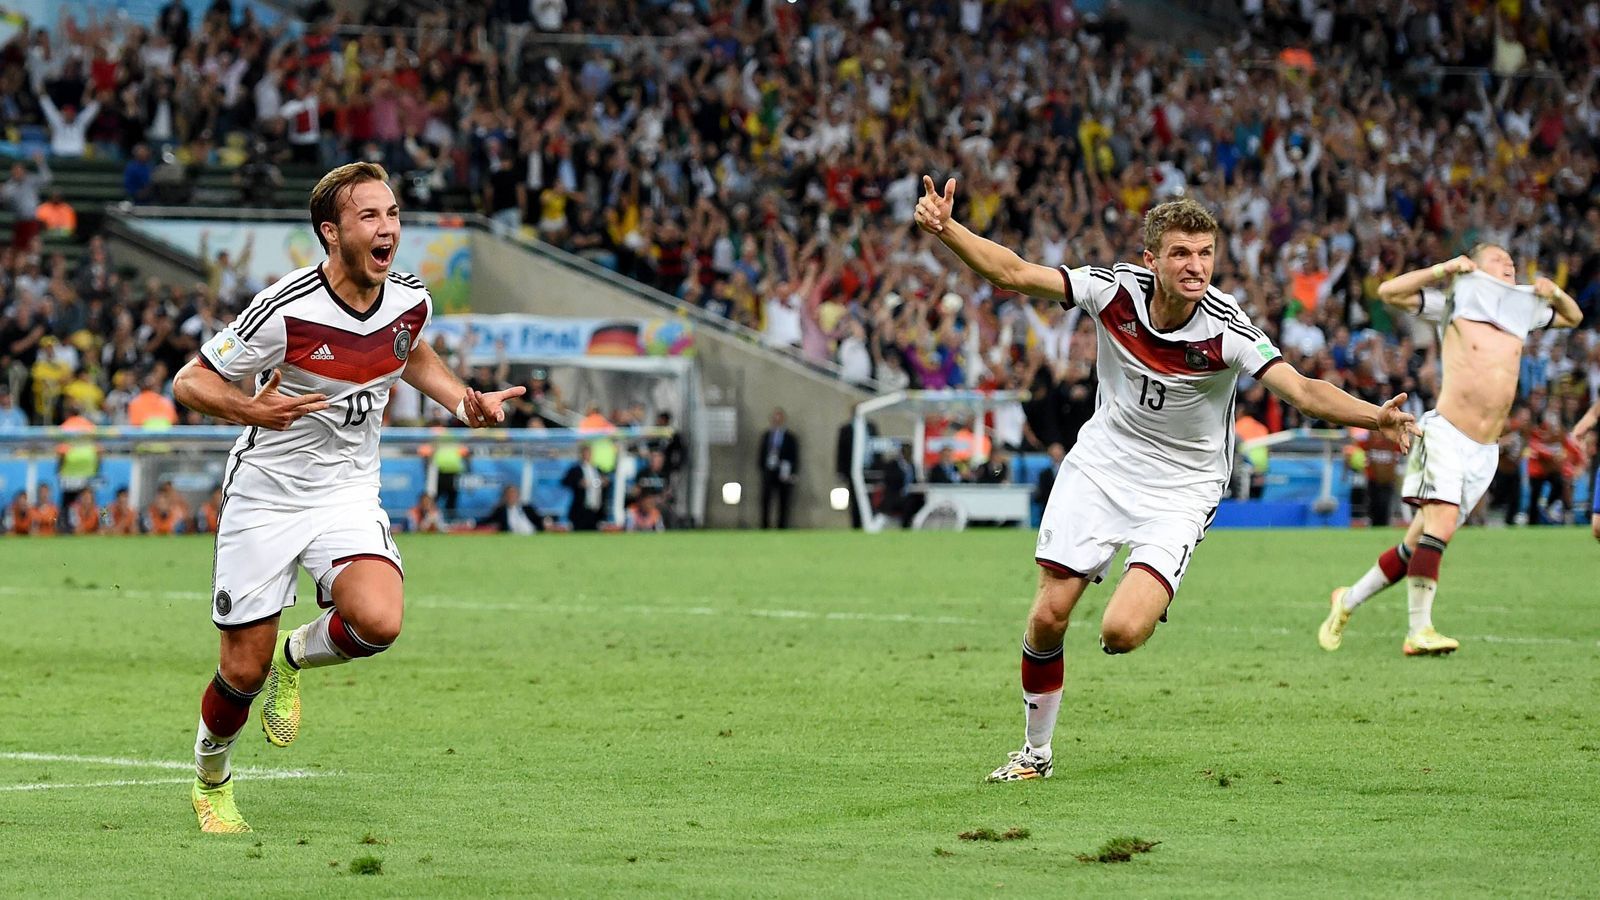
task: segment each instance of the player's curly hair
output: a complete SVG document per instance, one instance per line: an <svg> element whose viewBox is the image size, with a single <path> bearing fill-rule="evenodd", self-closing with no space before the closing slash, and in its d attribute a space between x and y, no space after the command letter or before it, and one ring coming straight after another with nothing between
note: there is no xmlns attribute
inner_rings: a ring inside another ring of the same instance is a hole
<svg viewBox="0 0 1600 900"><path fill-rule="evenodd" d="M388 174L381 165L368 162L353 162L333 169L321 178L311 192L309 207L314 232L324 251L328 251L328 244L321 231L320 224L339 221L340 206L354 186L369 181L388 182Z"/></svg>
<svg viewBox="0 0 1600 900"><path fill-rule="evenodd" d="M1149 210L1144 219L1143 228L1143 239L1146 250L1159 254L1165 234L1173 231L1192 234L1211 233L1215 239L1219 234L1220 227L1216 218L1201 204L1190 198L1180 198L1162 203Z"/></svg>

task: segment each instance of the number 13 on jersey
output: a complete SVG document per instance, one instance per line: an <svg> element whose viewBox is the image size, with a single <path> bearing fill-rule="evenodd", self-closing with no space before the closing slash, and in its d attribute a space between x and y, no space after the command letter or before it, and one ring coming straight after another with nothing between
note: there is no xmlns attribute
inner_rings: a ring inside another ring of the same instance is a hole
<svg viewBox="0 0 1600 900"><path fill-rule="evenodd" d="M1141 389L1139 403L1155 411L1161 410L1165 404L1167 388L1165 384L1146 375L1141 375Z"/></svg>

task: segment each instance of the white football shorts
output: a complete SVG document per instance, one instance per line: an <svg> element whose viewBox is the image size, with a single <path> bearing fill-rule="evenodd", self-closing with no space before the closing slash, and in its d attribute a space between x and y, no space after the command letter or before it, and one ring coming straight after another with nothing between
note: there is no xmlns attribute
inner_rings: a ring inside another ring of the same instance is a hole
<svg viewBox="0 0 1600 900"><path fill-rule="evenodd" d="M1150 572L1167 587L1170 596L1175 594L1196 548L1215 515L1216 505L1193 503L1190 499L1118 484L1109 479L1096 480L1068 461L1063 463L1043 512L1035 559L1041 566L1087 577L1098 583L1104 578L1117 552L1125 545L1131 548L1124 569L1139 567Z"/></svg>
<svg viewBox="0 0 1600 900"><path fill-rule="evenodd" d="M352 561L375 558L393 565L404 577L401 559L392 537L388 515L376 501L303 509L232 492L224 500L217 533L211 598L213 622L221 629L235 629L270 619L296 603L297 567L304 567L316 582L318 606L331 607L333 582ZM244 466L238 476L245 479L254 467Z"/></svg>
<svg viewBox="0 0 1600 900"><path fill-rule="evenodd" d="M1497 471L1499 450L1496 444L1482 444L1466 436L1436 411L1430 410L1422 415L1417 423L1424 434L1415 438L1408 457L1402 495L1407 503L1417 507L1436 500L1459 506L1458 525L1463 524L1488 489Z"/></svg>

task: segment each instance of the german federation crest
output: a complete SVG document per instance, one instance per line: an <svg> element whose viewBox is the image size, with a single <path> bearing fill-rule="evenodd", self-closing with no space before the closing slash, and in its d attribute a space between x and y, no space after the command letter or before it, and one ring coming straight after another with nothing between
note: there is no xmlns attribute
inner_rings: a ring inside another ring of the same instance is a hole
<svg viewBox="0 0 1600 900"><path fill-rule="evenodd" d="M214 601L217 614L224 617L230 613L232 608L232 603L230 594L225 590L219 590L216 595Z"/></svg>
<svg viewBox="0 0 1600 900"><path fill-rule="evenodd" d="M1185 361L1187 366L1192 369L1199 370L1205 370L1208 366L1208 360L1204 353L1195 347L1191 346L1185 350Z"/></svg>
<svg viewBox="0 0 1600 900"><path fill-rule="evenodd" d="M412 334L407 328L401 328L396 335L393 346L393 351L396 358L401 361L405 361L408 357L412 339Z"/></svg>

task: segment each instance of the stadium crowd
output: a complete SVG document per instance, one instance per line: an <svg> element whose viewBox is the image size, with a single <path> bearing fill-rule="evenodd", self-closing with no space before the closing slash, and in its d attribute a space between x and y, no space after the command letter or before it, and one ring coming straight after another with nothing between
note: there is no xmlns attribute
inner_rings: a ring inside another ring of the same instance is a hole
<svg viewBox="0 0 1600 900"><path fill-rule="evenodd" d="M1549 332L1529 343L1512 451L1573 471L1583 448L1561 446L1564 432L1600 394L1600 350L1593 313L1600 295L1599 6L1558 17L1535 2L1245 1L1246 29L1191 41L1205 52L1144 39L1113 2L1100 17L1079 16L1069 0L846 2L572 4L559 0L455 2L419 15L398 0L374 2L359 23L322 11L301 30L269 29L220 0L197 22L172 2L152 29L90 21L21 37L0 51L0 105L9 121L48 126L53 155L98 154L127 159L129 200L147 200L154 166L238 166L248 190L290 160L330 165L362 157L386 164L411 208L435 207L458 195L513 231L543 239L749 328L766 341L880 387L1023 388L1033 399L995 420L997 444L1026 451L1070 443L1094 408L1093 327L1075 312L993 291L910 225L922 173L959 178L957 218L1039 263L1109 263L1138 242L1138 220L1150 205L1183 193L1216 208L1226 231L1216 277L1300 369L1379 401L1403 390L1418 414L1437 394L1437 350L1431 330L1382 307L1376 285L1396 273L1447 258L1484 239L1508 246L1524 282L1545 274L1575 297L1590 318L1577 332ZM17 242L0 259L0 352L12 398L0 400L0 429L13 405L31 422L124 421L248 295L223 259L203 286L124 282L96 238L76 271ZM1269 432L1302 425L1295 412L1244 379L1240 407ZM15 167L4 196L18 209L42 206L46 167Z"/></svg>

